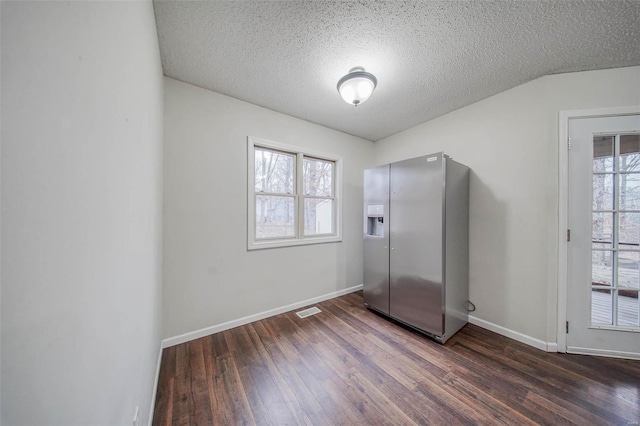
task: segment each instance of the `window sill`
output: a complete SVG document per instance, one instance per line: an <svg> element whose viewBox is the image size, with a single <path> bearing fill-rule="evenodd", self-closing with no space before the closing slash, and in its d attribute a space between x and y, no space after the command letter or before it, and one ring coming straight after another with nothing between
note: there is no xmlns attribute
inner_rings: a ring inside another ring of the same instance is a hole
<svg viewBox="0 0 640 426"><path fill-rule="evenodd" d="M604 325L602 326L592 325L588 327L589 329L600 330L607 330L625 332L640 333L640 328L636 327L632 327L610 326Z"/></svg>
<svg viewBox="0 0 640 426"><path fill-rule="evenodd" d="M275 240L270 240L250 242L248 246L248 251L256 250L274 248L298 246L318 244L338 242L342 241L342 236L331 235L333 236L308 237L303 239Z"/></svg>

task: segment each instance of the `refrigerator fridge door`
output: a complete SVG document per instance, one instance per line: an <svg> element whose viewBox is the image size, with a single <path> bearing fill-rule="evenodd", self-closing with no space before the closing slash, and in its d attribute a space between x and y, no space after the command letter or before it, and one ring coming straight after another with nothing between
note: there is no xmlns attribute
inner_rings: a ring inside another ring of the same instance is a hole
<svg viewBox="0 0 640 426"><path fill-rule="evenodd" d="M395 318L412 326L438 337L444 336L443 244L444 184L444 155L440 153L390 164L390 256L390 315Z"/></svg>
<svg viewBox="0 0 640 426"><path fill-rule="evenodd" d="M389 208L389 164L379 167L365 170L364 179L364 257L364 301L370 307L389 315L389 232L388 228Z"/></svg>

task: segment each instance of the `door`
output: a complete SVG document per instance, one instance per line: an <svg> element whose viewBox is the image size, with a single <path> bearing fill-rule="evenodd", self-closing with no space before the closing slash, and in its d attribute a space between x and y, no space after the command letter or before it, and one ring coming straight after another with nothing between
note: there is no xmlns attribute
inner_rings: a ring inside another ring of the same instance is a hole
<svg viewBox="0 0 640 426"><path fill-rule="evenodd" d="M364 283L363 287L364 301L368 306L389 315L389 231L388 227L389 211L389 165L385 165L365 170L364 175Z"/></svg>
<svg viewBox="0 0 640 426"><path fill-rule="evenodd" d="M441 153L434 155L415 158L391 164L390 173L390 315L401 321L437 336L442 336L444 329L443 252L443 202L444 192L443 157Z"/></svg>
<svg viewBox="0 0 640 426"><path fill-rule="evenodd" d="M640 276L640 115L614 117L576 118L569 120L569 213L568 220L570 232L568 247L567 319L567 352L586 353L635 358L640 357L640 308L638 295Z"/></svg>

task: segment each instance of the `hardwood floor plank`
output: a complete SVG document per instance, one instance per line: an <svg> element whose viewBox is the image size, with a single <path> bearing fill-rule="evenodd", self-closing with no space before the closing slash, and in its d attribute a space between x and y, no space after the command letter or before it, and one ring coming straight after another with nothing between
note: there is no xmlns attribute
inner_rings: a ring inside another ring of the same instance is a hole
<svg viewBox="0 0 640 426"><path fill-rule="evenodd" d="M630 387L620 386L619 382L613 387L606 381L599 381L594 379L589 375L578 374L552 362L543 360L528 352L518 351L517 360L527 369L532 369L531 373L536 375L545 382L557 388L576 388L575 395L579 398L589 399L602 408L609 408L614 412L621 411L628 411L634 418L640 418L640 407L637 403L637 393ZM553 358L547 357L547 359L553 359L557 361L558 357Z"/></svg>
<svg viewBox="0 0 640 426"><path fill-rule="evenodd" d="M548 354L543 352L514 347L507 350L507 355L520 359L525 359L529 362L536 362L540 364L541 368L565 374L568 380L574 378L573 383L579 383L581 387L592 392L602 389L606 392L614 395L616 402L622 399L639 411L640 407L636 404L637 398L637 383L640 377L640 369L635 374L632 368L638 366L639 362L630 360L615 360L615 365L621 364L625 366L625 374L620 374L606 365L608 360L601 357L592 357L581 355ZM596 361L593 367L589 365L592 361Z"/></svg>
<svg viewBox="0 0 640 426"><path fill-rule="evenodd" d="M578 378L566 373L548 363L543 367L526 353L517 358L517 362L511 362L509 365L521 373L541 382L540 388L550 392L562 395L564 400L573 402L578 406L594 413L602 413L601 416L605 418L616 418L620 405L626 403L626 399L617 397L608 392L606 385L601 385L586 378ZM638 406L637 401L621 412L629 411L633 418L638 418ZM490 350L485 348L481 351L486 356L495 356ZM505 363L514 359L505 355L499 355ZM568 395L565 389L575 389Z"/></svg>
<svg viewBox="0 0 640 426"><path fill-rule="evenodd" d="M205 368L206 383L208 390L209 403L215 424L224 424L228 417L229 410L225 402L225 397L226 389L222 389L215 379L217 373L218 374L219 368L214 366L216 357L213 342L213 337L223 335L219 333L215 335L205 337L203 341L203 353Z"/></svg>
<svg viewBox="0 0 640 426"><path fill-rule="evenodd" d="M373 364L354 347L340 336L333 332L329 327L319 322L312 325L319 328L319 332L325 335L326 344L317 346L321 348L325 348L322 354L323 358L329 360L338 359L332 366L336 370L340 371L342 375L348 374L353 369L362 369L374 380L375 385L383 388L386 393L390 395L396 394L403 405L406 400L401 397L406 396L407 390L383 370L378 368ZM436 386L431 386L431 382L426 381L423 383L419 383L414 390L417 394L427 396L421 402L431 407L430 412L448 421L454 421L460 424L473 424L472 419L466 416L470 412L464 412L468 407L458 406L458 402L450 395ZM329 342L333 345L325 347ZM452 409L452 405L456 405L456 409Z"/></svg>
<svg viewBox="0 0 640 426"><path fill-rule="evenodd" d="M439 378L430 373L427 369L421 368L411 359L405 356L402 350L395 349L391 350L384 346L379 346L369 340L350 325L354 318L342 318L336 317L341 323L335 327L341 329L340 338L344 337L349 346L352 342L358 349L352 348L356 364L373 361L369 376L376 378L374 385L384 389L402 410L413 414L414 421L433 421L428 417L414 411L413 407L427 403L432 406L432 411L436 412L447 407L455 407L453 417L456 421L471 422L478 414L447 390L445 386L438 386ZM428 401L420 397L421 394L429 397ZM345 345L345 341L339 340L338 344ZM465 418L457 418L461 414L465 414ZM331 322L327 322L327 326L331 328ZM385 366L376 370L377 366ZM330 308L328 312L334 312Z"/></svg>
<svg viewBox="0 0 640 426"><path fill-rule="evenodd" d="M161 367L158 379L156 398L153 423L159 425L171 425L173 405L173 384L175 373L176 346L162 350Z"/></svg>
<svg viewBox="0 0 640 426"><path fill-rule="evenodd" d="M508 376L512 378L512 381L542 396L555 402L562 407L568 410L579 413L589 424L597 424L608 418L617 424L622 424L624 419L619 417L618 413L613 413L601 408L589 401L581 399L575 395L575 391L570 391L562 389L558 389L548 385L538 378L526 373L521 372L518 368L520 364L509 362L510 359L503 359L499 354L486 354L477 351L477 347L472 350L466 346L460 345L466 347L469 352L473 351L474 356L478 357L482 362L485 367L497 372L502 376ZM544 419L548 421L551 419Z"/></svg>
<svg viewBox="0 0 640 426"><path fill-rule="evenodd" d="M154 410L153 425L165 426L172 425L173 407L174 407L173 402L174 377L168 377L159 384L158 387L159 392L162 391L162 395L158 394L156 398L156 404Z"/></svg>
<svg viewBox="0 0 640 426"><path fill-rule="evenodd" d="M525 400L525 405L537 412L542 412L546 420L547 424L569 424L580 425L584 424L585 420L583 416L557 404L557 403L541 396L531 391ZM591 424L604 424L603 420L592 420Z"/></svg>
<svg viewBox="0 0 640 426"><path fill-rule="evenodd" d="M379 411L377 406L372 400L371 396L359 388L357 388L344 377L344 373L338 373L331 376L330 380L323 384L326 390L331 393L334 400L344 400L343 406L355 420L363 424L380 424L389 425L393 424L391 420L385 416L384 412ZM346 408L349 403L352 409Z"/></svg>
<svg viewBox="0 0 640 426"><path fill-rule="evenodd" d="M173 377L184 376L187 372L189 366L188 361L188 348L189 342L181 345L175 346L175 364L173 367Z"/></svg>
<svg viewBox="0 0 640 426"><path fill-rule="evenodd" d="M451 388L455 388L458 392L459 397L466 400L466 403L484 413L483 423L487 421L487 419L491 419L491 423L497 424L514 425L534 425L538 424L521 412L516 411L499 399L483 391L472 383L462 379L455 374L449 373L443 380L448 383Z"/></svg>
<svg viewBox="0 0 640 426"><path fill-rule="evenodd" d="M225 355L231 352L227 345L226 340L223 333L218 333L208 336L210 340L209 344L209 348L212 356L220 356Z"/></svg>
<svg viewBox="0 0 640 426"><path fill-rule="evenodd" d="M281 396L289 410L296 425L310 425L311 422L306 411L302 409L298 399L295 395L291 385L293 384L286 379L294 376L284 377L283 371L288 374L288 370L285 364L279 369L271 355L262 344L255 331L252 324L244 328L251 339L255 346L259 348L258 354L272 377L276 386L279 391ZM255 340L261 343L254 343Z"/></svg>
<svg viewBox="0 0 640 426"><path fill-rule="evenodd" d="M193 401L190 397L190 391L189 386L190 378L188 374L182 374L174 378L173 407L172 420L172 424L191 424L191 420L195 412L195 406L193 405Z"/></svg>
<svg viewBox="0 0 640 426"><path fill-rule="evenodd" d="M213 413L215 417L215 424L247 425L256 423L243 385L238 371L235 364L234 357L230 353L214 357L210 365L214 373L210 386L210 392L214 392L216 404Z"/></svg>
<svg viewBox="0 0 640 426"><path fill-rule="evenodd" d="M205 370L205 362L202 344L203 339L198 339L188 343L189 353L190 375L190 397L193 402L194 412L192 417L196 425L209 425L213 423L213 415L209 397L209 388L207 384L207 378Z"/></svg>
<svg viewBox="0 0 640 426"><path fill-rule="evenodd" d="M471 352L470 353L460 352L460 348L466 348L458 341L452 343L449 347L451 351L450 355L452 359L456 359L458 363L464 367L463 374L456 370L452 370L453 374L457 374L467 382L478 388L485 394L494 399L498 400L513 412L520 414L539 424L545 424L546 419L542 414L535 410L531 410L526 403L526 398L529 393L529 389L526 385L511 378L494 371L477 359L475 353Z"/></svg>
<svg viewBox="0 0 640 426"><path fill-rule="evenodd" d="M547 353L469 324L444 345L364 308L361 291L316 304L322 312L303 319L289 312L169 348L163 352L153 421L153 425L326 425L501 424L505 425L564 424L586 425L597 424L632 425L640 419L640 361Z"/></svg>
<svg viewBox="0 0 640 426"><path fill-rule="evenodd" d="M283 398L281 389L277 386L276 381L268 367L265 364L257 349L253 346L249 340L244 327L238 327L227 333L230 337L227 341L230 348L234 348L233 352L235 361L240 365L245 365L238 369L245 389L249 389L255 393L255 397L260 398L267 412L272 424L278 425L283 424L297 424L296 419L289 409L289 403ZM245 386L245 381L249 382Z"/></svg>
<svg viewBox="0 0 640 426"><path fill-rule="evenodd" d="M439 409L443 406L451 407L452 411L460 409L463 405L462 404L470 405L474 413L470 415L477 420L477 414L483 414L488 417L505 417L504 412L501 416L497 413L488 413L489 410L495 410L491 403L495 398L489 395L484 395L482 399L483 403L478 402L478 399L470 398L460 389L448 389L445 387L434 387L433 383L437 383L442 380L442 377L449 377L451 373L447 375L443 374L446 368L461 375L468 375L472 373L469 370L457 365L450 364L444 365L444 370L439 368L435 370L435 374L429 374L429 370L422 368L422 371L411 370L412 362L410 355L413 348L409 342L401 346L406 349L411 349L407 352L398 349L398 344L392 341L393 345L383 342L379 344L382 349L387 348L390 352L395 354L398 365L402 365L403 370L410 371L412 377L423 377L427 380L420 381L420 390L426 394L435 396L443 394L447 396L444 400L440 399L437 401ZM515 390L511 389L509 396L521 395L520 400L524 400L527 390L523 388ZM428 343L423 339L419 342L423 345L417 351L424 351L424 345L429 344L437 345L434 350L441 351L443 347L433 342ZM421 367L425 366L424 360L418 357ZM358 329L365 326L364 324L353 324ZM442 357L434 355L431 359L436 361ZM352 324L356 321L350 317L347 321ZM367 353L378 353L373 349L369 349ZM386 365L387 370L392 369L394 367ZM410 358L402 358L402 355L408 355ZM397 357L399 351L401 356ZM369 331L376 332L373 329ZM438 375L441 370L442 374ZM480 376L476 376L481 380ZM515 417L511 415L507 417ZM462 420L457 419L458 422Z"/></svg>
<svg viewBox="0 0 640 426"><path fill-rule="evenodd" d="M308 382L314 380L307 374L305 374L303 365L294 347L289 344L286 336L280 336L276 339L271 328L265 326L264 322L258 322L253 324L254 332L260 339L269 355L281 373L285 381L291 389L297 400L300 407L308 419L313 419L312 423L317 422L329 425L335 424L329 415L325 412L318 396L313 393L313 388L318 388L318 386ZM306 380L298 373L302 370ZM336 410L332 410L332 415Z"/></svg>
<svg viewBox="0 0 640 426"><path fill-rule="evenodd" d="M311 339L304 332L287 335L290 343L300 355L301 365L298 370L299 374L305 378L305 382L313 391L326 413L332 417L334 423L338 425L366 424L365 420L355 406L346 400L343 395L335 391L335 387L332 381L335 375L334 370L329 366L325 362L313 346L318 342Z"/></svg>
<svg viewBox="0 0 640 426"><path fill-rule="evenodd" d="M400 426L405 425L417 425L427 420L421 416L416 420L407 414L397 403L401 401L396 399L393 401L389 398L395 396L385 392L387 389L374 384L367 380L366 375L360 372L356 369L352 369L346 376L348 383L358 389L361 393L370 395L370 398L376 406L379 412L384 413L385 417L389 418L391 424ZM404 407L408 411L410 407Z"/></svg>
<svg viewBox="0 0 640 426"><path fill-rule="evenodd" d="M340 389L340 393L349 400L353 407L367 419L370 421L377 418L382 418L380 413L370 395L361 394L361 389L356 384L344 379L351 373L351 365L348 354L342 351L335 352L336 346L330 342L320 342L313 346L320 357L333 373L329 375L329 380L324 381L325 387L332 391L336 389ZM349 410L351 414L355 410Z"/></svg>

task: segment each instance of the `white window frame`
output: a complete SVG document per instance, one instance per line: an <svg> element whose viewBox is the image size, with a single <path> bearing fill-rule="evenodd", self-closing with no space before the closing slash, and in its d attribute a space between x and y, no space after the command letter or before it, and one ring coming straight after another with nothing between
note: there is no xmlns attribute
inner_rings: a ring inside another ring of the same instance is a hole
<svg viewBox="0 0 640 426"><path fill-rule="evenodd" d="M248 250L337 242L342 241L342 158L334 155L317 152L303 148L251 136L247 137L247 189L247 246ZM295 173L294 189L295 187L296 231L294 236L275 239L256 239L256 232L255 151L256 147L280 151L294 155L296 163L294 167ZM306 196L303 192L303 161L305 157L320 160L334 162L333 199L335 206L333 210L334 233L304 236L304 201Z"/></svg>

